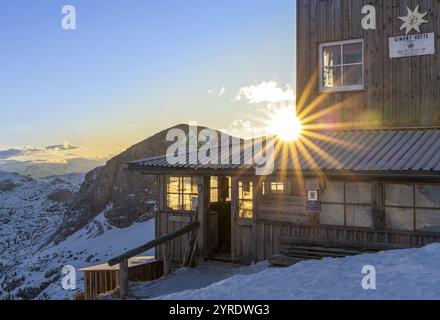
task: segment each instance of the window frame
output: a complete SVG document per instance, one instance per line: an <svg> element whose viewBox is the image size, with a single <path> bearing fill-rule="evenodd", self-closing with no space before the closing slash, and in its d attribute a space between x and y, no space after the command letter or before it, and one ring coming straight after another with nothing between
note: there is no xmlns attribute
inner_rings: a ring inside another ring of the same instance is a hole
<svg viewBox="0 0 440 320"><path fill-rule="evenodd" d="M440 208L436 207L423 206L418 204L417 199L417 188L421 186L440 186L440 183L431 182L407 182L389 181L384 184L384 201L385 227L387 231L394 232L414 232L420 234L439 234L439 231L424 230L424 228L419 228L418 223L417 224L420 211L429 210L437 212L440 214ZM392 185L399 186L406 186L411 188L412 198L411 205L401 204L391 204L387 203L387 194L389 191L388 187ZM398 228L390 226L389 221L389 213L388 209L396 209L401 211L404 210L412 210L411 218L412 226L411 228Z"/></svg>
<svg viewBox="0 0 440 320"><path fill-rule="evenodd" d="M255 210L254 206L255 194L255 185L253 181L247 180L240 180L237 184L238 197L237 198L237 216L238 220L245 221L252 221L255 217ZM243 196L244 194L244 184L249 184L251 190L249 192L251 195L251 199L249 199ZM251 205L251 209L242 209L242 203L250 203ZM251 217L247 217L241 214L241 210L246 211L251 213ZM241 190L239 190L242 189L242 193Z"/></svg>
<svg viewBox="0 0 440 320"><path fill-rule="evenodd" d="M374 199L372 198L370 203L359 201L350 202L347 195L347 184L369 184L371 187L371 195L373 198L373 182L366 180L351 181L347 180L330 180L330 183L340 183L343 185L342 202L338 201L330 201L320 200L322 208L327 205L334 206L343 206L343 224L327 224L321 223L321 218L322 212L321 210L320 216L320 220L319 224L322 226L338 227L345 228L355 228L361 230L374 230L375 226L374 215ZM349 207L371 207L371 226L359 226L348 224L347 214ZM326 193L324 189L323 191L319 191L319 196L322 200L322 193Z"/></svg>
<svg viewBox="0 0 440 320"><path fill-rule="evenodd" d="M320 92L326 92L328 93L357 91L361 91L365 89L365 50L364 39L353 39L351 40L338 41L323 43L319 43L319 84ZM323 64L323 47L335 46L338 45L341 47L341 65L335 65L341 67L341 85L336 87L329 88L323 87L323 70L325 67ZM343 46L347 44L352 44L355 43L362 43L362 59L361 63L352 63L344 64ZM362 85L343 85L344 67L349 66L353 66L356 65L362 65Z"/></svg>
<svg viewBox="0 0 440 320"><path fill-rule="evenodd" d="M190 176L165 176L165 206L167 212L182 213L193 213L197 210L191 209L193 210L184 210L185 204L185 199L184 201L185 196L190 196L191 199L199 197L198 189L198 185L194 182L196 177ZM173 209L169 207L169 195L173 195L178 197L178 200L180 209ZM179 179L179 184L177 192L169 192L170 179ZM191 189L191 193L185 192L185 179L190 179ZM195 185L197 188L197 193L193 193L193 189Z"/></svg>

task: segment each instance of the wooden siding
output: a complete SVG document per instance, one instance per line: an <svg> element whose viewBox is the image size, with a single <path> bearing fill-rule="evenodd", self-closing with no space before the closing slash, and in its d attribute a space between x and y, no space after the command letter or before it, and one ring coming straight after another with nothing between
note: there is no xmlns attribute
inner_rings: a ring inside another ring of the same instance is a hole
<svg viewBox="0 0 440 320"><path fill-rule="evenodd" d="M300 225L284 223L274 223L270 221L258 221L256 229L257 235L257 260L262 261L267 259L276 254L279 254L282 242L286 242L295 243L295 240L326 241L330 245L338 246L338 244L343 245L350 243L362 245L366 248L373 247L381 244L394 245L398 248L404 248L421 247L433 243L440 242L440 233L429 233L397 231L378 231L361 228L342 227L332 226L323 226L319 225L311 226Z"/></svg>
<svg viewBox="0 0 440 320"><path fill-rule="evenodd" d="M170 233L181 229L189 224L189 222L177 221L176 217L186 218L190 218L194 215L190 214L183 214L167 212L158 212L156 215L156 238L163 236ZM182 264L185 257L190 235L188 234L171 241L169 250L170 254L171 262L178 263ZM164 246L160 246L162 247L156 249L156 259L163 261L165 254L165 250Z"/></svg>
<svg viewBox="0 0 440 320"><path fill-rule="evenodd" d="M83 300L95 300L98 295L104 294L112 291L120 286L120 274L119 267L112 268L108 267L103 267L102 269L96 268L84 269L84 293ZM131 266L128 271L129 282L144 282L156 280L162 277L163 273L163 263L159 261L152 261L147 263L143 263L135 266Z"/></svg>
<svg viewBox="0 0 440 320"><path fill-rule="evenodd" d="M395 127L440 126L440 50L439 46L440 32L440 0L298 0L297 71L298 112L301 113L307 106L316 104L313 113L331 106L342 105L330 113L314 121L314 123L345 123L351 128L370 127ZM364 38L365 62L365 90L359 92L333 93L321 94L319 90L319 43ZM426 19L430 22L421 26L421 31L425 33L436 32L436 54L432 55L406 58L390 59L388 38L406 34L400 28L403 22L397 18L407 14L407 7L413 9L420 4L420 12L428 12ZM371 4L375 6L377 15L377 30L364 30L361 25L362 16L361 12L362 6Z"/></svg>

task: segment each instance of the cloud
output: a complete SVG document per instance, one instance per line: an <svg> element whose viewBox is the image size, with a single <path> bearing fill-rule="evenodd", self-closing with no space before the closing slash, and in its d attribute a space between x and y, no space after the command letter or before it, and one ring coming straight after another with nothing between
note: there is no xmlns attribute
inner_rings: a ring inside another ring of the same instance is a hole
<svg viewBox="0 0 440 320"><path fill-rule="evenodd" d="M62 151L74 150L80 148L77 146L71 145L67 143L63 144L57 145L54 145L46 147L47 150Z"/></svg>
<svg viewBox="0 0 440 320"><path fill-rule="evenodd" d="M208 93L211 95L220 97L223 96L226 91L226 88L224 87L219 88L221 89L214 89L208 90Z"/></svg>
<svg viewBox="0 0 440 320"><path fill-rule="evenodd" d="M291 101L295 101L295 94L292 88L288 84L285 89L281 88L275 81L271 81L267 82L265 81L260 84L256 85L247 86L240 89L238 94L232 101L236 102L246 100L249 104L268 103L273 103Z"/></svg>

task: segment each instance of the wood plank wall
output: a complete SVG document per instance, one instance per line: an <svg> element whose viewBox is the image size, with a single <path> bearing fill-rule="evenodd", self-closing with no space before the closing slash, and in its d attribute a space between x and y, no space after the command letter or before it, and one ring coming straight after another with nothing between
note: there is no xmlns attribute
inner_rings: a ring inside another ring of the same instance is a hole
<svg viewBox="0 0 440 320"><path fill-rule="evenodd" d="M314 119L312 123L344 123L353 128L378 127L399 127L440 126L440 0L297 0L298 25L297 34L297 76L298 114L312 104L312 113L340 104L341 108L336 108L330 113L318 119ZM321 94L319 90L319 44L327 42L364 38L365 48L365 90L358 92ZM420 4L420 12L428 12L426 19L430 22L421 26L422 33L436 32L436 55L394 59L389 59L389 49L388 38L406 34L404 30L399 30L403 22L397 17L407 15L407 6L412 10ZM361 23L362 16L361 12L362 6L370 4L374 5L377 13L377 30L363 30Z"/></svg>
<svg viewBox="0 0 440 320"><path fill-rule="evenodd" d="M170 233L181 229L190 223L185 222L173 221L175 217L184 216L177 213L161 212L156 213L156 226L157 230L156 237L160 237ZM170 251L171 261L175 263L183 263L184 258L186 254L187 246L189 241L190 233L183 236L173 240L170 243ZM162 245L159 249L156 249L156 257L159 261L163 261L164 257L164 250ZM190 217L190 214L187 214L186 217Z"/></svg>

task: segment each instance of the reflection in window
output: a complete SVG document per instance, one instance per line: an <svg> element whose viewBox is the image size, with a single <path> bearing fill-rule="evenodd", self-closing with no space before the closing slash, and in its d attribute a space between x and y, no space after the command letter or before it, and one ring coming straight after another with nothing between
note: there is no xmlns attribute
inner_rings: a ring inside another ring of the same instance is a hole
<svg viewBox="0 0 440 320"><path fill-rule="evenodd" d="M350 41L328 44L329 45L324 44L320 46L321 56L321 63L320 67L321 71L321 91L355 90L359 90L363 88L364 79L363 78L363 43L360 39L356 41Z"/></svg>
<svg viewBox="0 0 440 320"><path fill-rule="evenodd" d="M195 205L196 201L195 201L198 197L198 187L193 178L189 177L167 177L167 209L174 211L196 211Z"/></svg>
<svg viewBox="0 0 440 320"><path fill-rule="evenodd" d="M211 177L210 184L210 202L213 203L218 203L219 201L219 178L217 177Z"/></svg>
<svg viewBox="0 0 440 320"><path fill-rule="evenodd" d="M248 219L252 219L253 217L253 183L248 181L249 182L239 182L239 218Z"/></svg>
<svg viewBox="0 0 440 320"><path fill-rule="evenodd" d="M284 193L285 189L284 183L282 182L272 182L271 185L271 193Z"/></svg>
<svg viewBox="0 0 440 320"><path fill-rule="evenodd" d="M231 202L232 197L231 196L232 190L231 192L232 188L232 181L231 177L227 177L225 181L226 181L227 185L227 189L226 202Z"/></svg>

